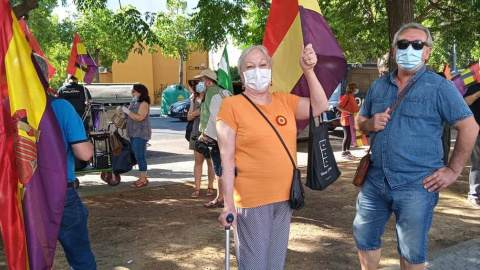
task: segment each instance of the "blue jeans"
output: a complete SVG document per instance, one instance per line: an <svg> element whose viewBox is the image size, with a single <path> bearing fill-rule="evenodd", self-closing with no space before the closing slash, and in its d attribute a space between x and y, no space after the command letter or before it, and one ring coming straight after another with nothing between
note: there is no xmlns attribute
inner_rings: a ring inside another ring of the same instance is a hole
<svg viewBox="0 0 480 270"><path fill-rule="evenodd" d="M139 172L146 172L147 170L146 148L147 140L144 139L139 137L131 137L130 140L139 168Z"/></svg>
<svg viewBox="0 0 480 270"><path fill-rule="evenodd" d="M406 184L392 190L385 179L383 187L378 187L371 181L367 178L357 198L356 211L356 216L353 224L354 238L356 245L359 250L370 251L381 248L381 238L386 224L393 212L396 218L397 249L401 257L411 264L417 264L424 263L426 260L428 245L427 238L432 222L434 209L438 202L438 193L432 192L428 192L423 186L422 180Z"/></svg>
<svg viewBox="0 0 480 270"><path fill-rule="evenodd" d="M88 227L87 223L89 212L83 203L77 192L74 188L67 189L67 194L62 218L60 231L58 239L64 250L68 262L72 269L79 270L96 270L96 264L95 257L91 249L88 231Z"/></svg>
<svg viewBox="0 0 480 270"><path fill-rule="evenodd" d="M478 135L471 156L471 167L469 177L469 197L478 198L480 198L480 135Z"/></svg>

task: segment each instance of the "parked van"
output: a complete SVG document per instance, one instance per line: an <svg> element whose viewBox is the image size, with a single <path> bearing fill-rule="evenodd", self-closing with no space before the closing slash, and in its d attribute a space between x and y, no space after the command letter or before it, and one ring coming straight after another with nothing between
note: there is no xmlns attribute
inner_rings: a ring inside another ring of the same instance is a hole
<svg viewBox="0 0 480 270"><path fill-rule="evenodd" d="M360 108L362 105L366 94L372 82L379 77L379 72L376 64L361 64L351 63L347 65L347 70L344 76L329 100L329 109L324 113L323 117L325 122L329 124L329 129L334 130L335 128L340 126L340 111L337 110L337 106L341 96L345 94L346 90L346 85L351 82L357 83L359 91L355 95L355 99Z"/></svg>
<svg viewBox="0 0 480 270"><path fill-rule="evenodd" d="M86 85L86 88L90 91L93 101L97 103L101 103L105 105L120 105L131 102L132 98L131 92L133 87L134 83L94 83Z"/></svg>

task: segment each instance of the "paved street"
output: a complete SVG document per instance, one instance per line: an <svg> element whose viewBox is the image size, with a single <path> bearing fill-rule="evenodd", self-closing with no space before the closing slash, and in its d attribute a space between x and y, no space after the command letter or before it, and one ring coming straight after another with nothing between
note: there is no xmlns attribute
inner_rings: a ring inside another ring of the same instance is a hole
<svg viewBox="0 0 480 270"><path fill-rule="evenodd" d="M176 183L182 183L193 180L193 156L191 150L188 149L188 143L184 137L184 132L187 122L182 122L176 119L156 117L151 117L151 121L153 129L152 139L150 145L147 149L148 168L149 185L154 186L166 185ZM480 269L480 237L443 250L430 254L426 269L439 270L466 269ZM100 179L99 173L95 173L79 176L81 183L81 187L79 190L82 195L97 194L103 194L126 191L131 189L130 185L136 180L137 169L135 168L130 172L122 175L121 183L117 186L110 186ZM341 129L337 129L330 133L330 139L335 155L337 162L342 162L349 161L341 158L341 141L343 137L343 133ZM303 140L298 142L298 162L299 166L306 166L307 162L307 152L308 140ZM365 147L360 148L352 148L351 151L355 156L360 157L365 154ZM151 116L158 116L159 107L153 107L151 111ZM383 268L383 270L390 270L399 269L398 266ZM452 131L452 142L454 142L456 133Z"/></svg>

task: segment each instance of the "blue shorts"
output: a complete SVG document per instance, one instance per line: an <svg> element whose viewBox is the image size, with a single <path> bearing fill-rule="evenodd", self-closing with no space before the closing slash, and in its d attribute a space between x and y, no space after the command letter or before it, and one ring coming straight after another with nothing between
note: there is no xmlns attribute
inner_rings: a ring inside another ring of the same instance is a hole
<svg viewBox="0 0 480 270"><path fill-rule="evenodd" d="M356 207L356 216L353 224L354 238L357 248L364 251L376 250L381 248L381 238L386 224L393 212L396 218L397 250L401 257L411 264L420 264L426 261L428 245L427 239L428 233L432 223L434 209L438 202L439 194L434 192L428 192L423 186L422 180L407 184L392 190L385 180L382 188L378 187L367 179L364 184L357 198Z"/></svg>

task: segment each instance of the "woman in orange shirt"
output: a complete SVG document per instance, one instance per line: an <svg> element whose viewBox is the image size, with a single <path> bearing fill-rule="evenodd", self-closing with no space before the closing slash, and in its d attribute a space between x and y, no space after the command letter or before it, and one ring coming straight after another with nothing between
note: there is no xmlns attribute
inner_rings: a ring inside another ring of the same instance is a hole
<svg viewBox="0 0 480 270"><path fill-rule="evenodd" d="M288 202L292 179L292 163L279 139L272 128L243 95L237 95L223 100L217 119L216 127L222 162L222 171L221 182L224 198L224 209L219 219L223 226L231 226L226 221L226 217L230 212L235 216L233 221L238 269L284 269L292 211ZM311 103L313 116L318 116L328 108L328 102L324 90L313 69L317 61L316 53L310 43L304 49L300 61L300 65L308 83L311 98L300 97L289 93L270 92L272 60L264 46L252 46L243 52L238 62L238 70L245 88L244 94L250 99L269 120L282 137L292 156L296 161L296 120L308 120Z"/></svg>
<svg viewBox="0 0 480 270"><path fill-rule="evenodd" d="M343 95L337 107L338 110L341 111L341 115L340 122L343 127L344 134L344 138L342 142L342 157L350 159L355 158L350 152L350 147L352 139L350 125L354 125L354 122L350 123L351 118L353 121L353 118L349 117L360 110L355 100L354 93L357 88L357 83L352 82L347 85L346 90L346 95Z"/></svg>

